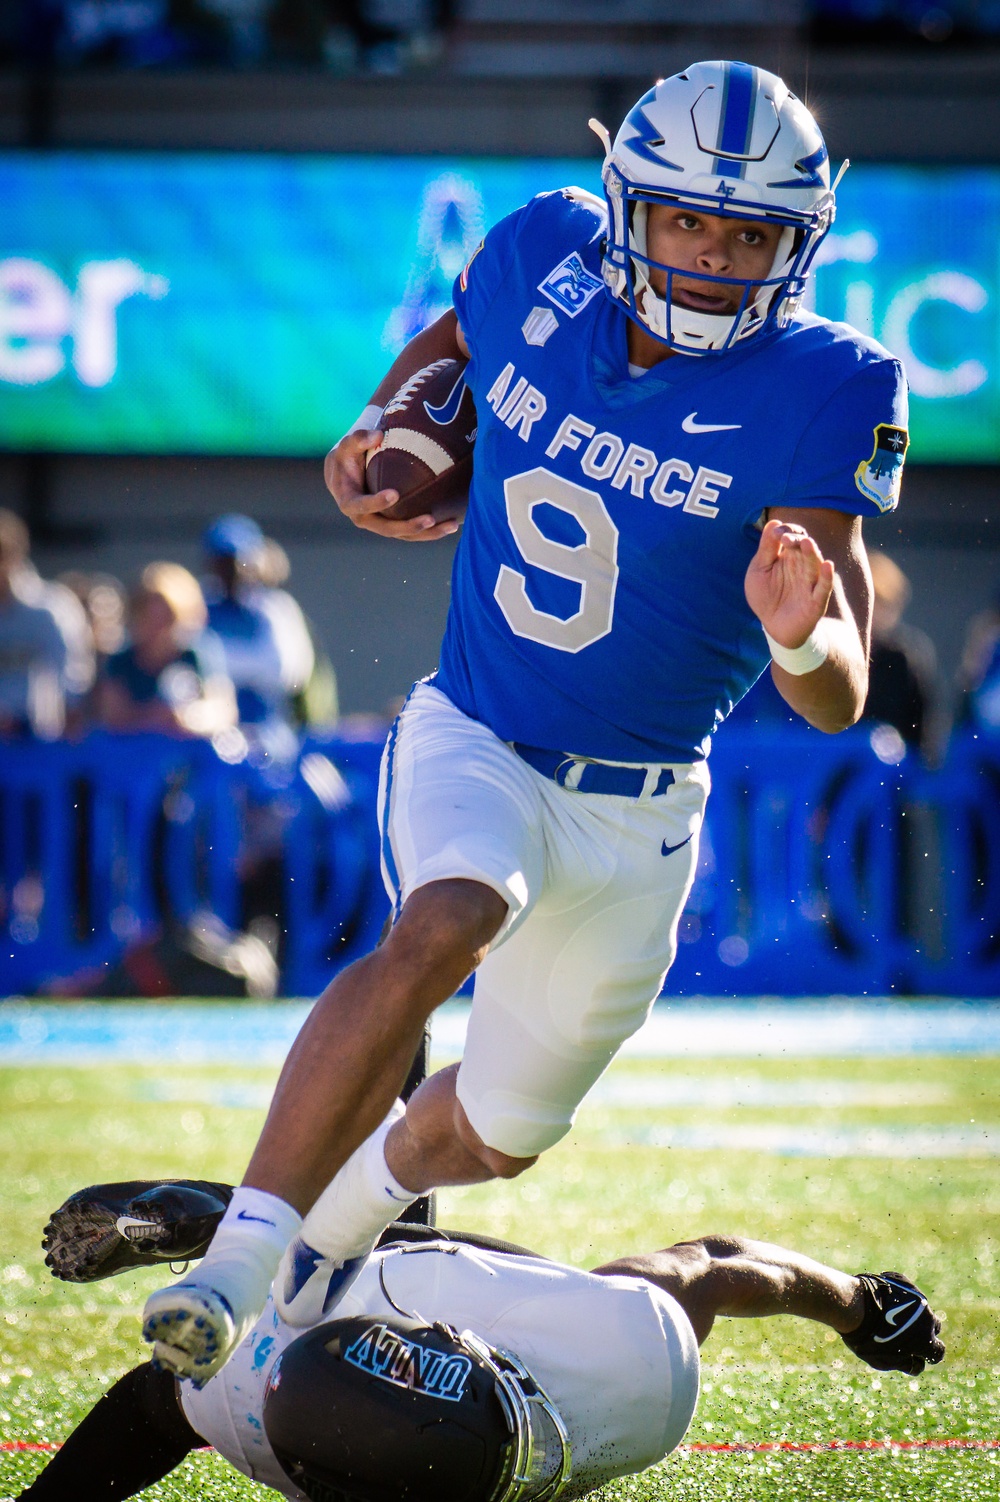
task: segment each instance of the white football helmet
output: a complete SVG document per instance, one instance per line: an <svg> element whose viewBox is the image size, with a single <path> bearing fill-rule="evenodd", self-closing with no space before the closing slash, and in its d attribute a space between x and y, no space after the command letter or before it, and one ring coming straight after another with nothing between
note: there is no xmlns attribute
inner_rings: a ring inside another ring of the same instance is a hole
<svg viewBox="0 0 1000 1502"><path fill-rule="evenodd" d="M606 153L602 176L609 213L609 234L604 253L603 272L608 293L655 336L676 350L688 354L719 353L766 327L785 323L801 299L809 266L835 215L826 145L814 117L776 75L741 62L711 61L698 63L654 86L633 106L612 143L603 126L590 122L604 141ZM714 215L762 219L783 227L776 254L767 279L753 282L698 273L698 280L742 288L736 312L719 314L689 310L671 301L672 277L692 274L648 259L646 243L647 204L667 203ZM647 276L650 267L667 271L666 297L656 294Z"/></svg>

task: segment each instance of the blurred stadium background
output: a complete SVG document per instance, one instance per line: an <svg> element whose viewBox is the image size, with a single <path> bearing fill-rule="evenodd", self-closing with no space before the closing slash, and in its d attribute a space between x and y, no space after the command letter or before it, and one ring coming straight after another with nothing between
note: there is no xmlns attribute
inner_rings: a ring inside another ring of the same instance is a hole
<svg viewBox="0 0 1000 1502"><path fill-rule="evenodd" d="M14 592L54 611L72 589L88 612L90 637L60 677L35 671L22 707L6 705L0 903L8 990L199 992L225 972L236 988L308 995L376 933L384 908L369 818L378 746L394 701L435 664L453 547L395 548L356 531L327 502L318 459L360 409L394 351L448 302L451 279L488 224L537 190L570 180L597 187L599 163L587 116L615 123L649 80L701 55L738 55L780 71L818 113L834 159L852 158L814 289L817 310L872 331L904 359L913 391L912 445L902 508L867 534L884 558L879 671L865 727L833 743L790 724L764 683L718 736L709 835L672 985L680 994L995 994L1000 976L1000 883L996 881L1000 606L996 521L999 453L1000 9L982 0L431 0L30 0L5 7L0 47L0 498L29 526L33 556ZM91 683L110 652L123 650L123 594L153 559L178 562L212 583L211 625L224 634L225 581L201 542L213 519L233 511L251 516L264 534L236 560L248 588L301 605L310 638L269 699L237 672L238 724L170 715L187 740L122 736L152 723Z"/></svg>
<svg viewBox="0 0 1000 1502"><path fill-rule="evenodd" d="M818 114L835 161L852 158L815 290L817 310L872 331L905 360L913 392L912 445L900 512L867 530L879 551L880 674L865 724L833 742L791 724L763 686L718 736L706 845L670 993L729 1003L664 1003L639 1054L619 1061L582 1113L579 1130L523 1181L445 1195L442 1217L518 1239L577 1263L682 1235L730 1229L782 1239L849 1267L899 1265L920 1276L947 1310L950 1363L919 1384L862 1377L784 1326L768 1341L732 1325L714 1342L692 1450L615 1498L983 1498L996 1496L996 1065L1000 979L1000 261L1000 9L994 0L66 0L0 6L0 505L28 525L30 562L8 521L0 529L10 599L50 614L68 644L60 664L29 670L0 653L0 973L0 1218L0 1493L14 1492L107 1382L138 1356L137 1307L157 1276L77 1290L52 1282L37 1247L46 1212L88 1178L239 1173L301 1006L173 1004L168 996L305 997L376 938L384 916L372 807L379 750L394 701L436 663L453 547L397 548L355 531L328 503L319 464L401 343L447 304L451 280L490 222L542 187L599 180L590 114L614 125L651 80L699 57L737 56L781 72ZM159 690L167 736L94 684L95 672L128 688L125 592L136 636L152 597L193 630L201 608L180 575L142 573L155 560L183 565L203 581L215 627L284 610L286 663L230 663L238 693L212 707L198 660ZM209 1457L197 1457L160 1496L250 1496ZM36 994L161 997L163 1005L18 1001ZM437 1028L439 1058L461 1045L459 1011ZM829 1451L830 1443L876 1438L879 1452Z"/></svg>

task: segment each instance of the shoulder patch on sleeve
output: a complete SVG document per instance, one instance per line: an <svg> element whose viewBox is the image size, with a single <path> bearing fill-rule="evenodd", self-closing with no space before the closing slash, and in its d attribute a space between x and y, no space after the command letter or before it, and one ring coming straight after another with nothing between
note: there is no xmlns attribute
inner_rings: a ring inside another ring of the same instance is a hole
<svg viewBox="0 0 1000 1502"><path fill-rule="evenodd" d="M871 456L857 467L854 478L858 490L882 512L892 511L898 503L903 465L909 442L907 429L889 424L878 424L874 430L874 446Z"/></svg>
<svg viewBox="0 0 1000 1502"><path fill-rule="evenodd" d="M538 286L540 292L571 318L575 318L603 288L603 281L586 268L579 254L573 252L552 269Z"/></svg>
<svg viewBox="0 0 1000 1502"><path fill-rule="evenodd" d="M471 265L484 246L485 240L481 239L469 258L462 270L460 274L459 281L460 287L463 292L467 291L468 281L468 276Z"/></svg>

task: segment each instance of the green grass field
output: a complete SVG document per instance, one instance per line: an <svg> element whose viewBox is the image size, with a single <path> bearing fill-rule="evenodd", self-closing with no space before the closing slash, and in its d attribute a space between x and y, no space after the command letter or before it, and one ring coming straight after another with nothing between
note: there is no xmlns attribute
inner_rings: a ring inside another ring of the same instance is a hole
<svg viewBox="0 0 1000 1502"><path fill-rule="evenodd" d="M760 1150L761 1128L778 1128L786 1139L820 1128L830 1153L842 1152L871 1130L903 1151L919 1131L947 1144L949 1129L994 1130L1000 1119L995 1059L913 1057L902 1060L694 1060L617 1063L570 1138L520 1181L442 1194L439 1223L508 1237L580 1266L708 1231L737 1232L785 1243L850 1270L898 1268L916 1277L946 1316L947 1363L918 1379L877 1374L854 1359L833 1333L784 1319L764 1322L720 1321L704 1349L703 1397L688 1442L828 1442L840 1439L997 1439L1000 1380L1000 1194L995 1157L785 1156ZM96 1180L159 1175L236 1176L253 1145L273 1075L270 1071L189 1067L164 1073L148 1067L0 1069L0 1440L57 1442L117 1375L142 1358L138 1316L145 1293L163 1279L154 1271L79 1288L55 1282L43 1265L38 1239L48 1211L74 1189ZM687 1448L654 1470L605 1490L601 1498L726 1502L947 1499L994 1502L1000 1483L1000 1452L984 1450L711 1454ZM199 1454L147 1495L167 1499L248 1498L255 1489L215 1455ZM45 1461L39 1452L0 1453L0 1497L15 1496ZM694 1126L723 1145L671 1146L678 1130Z"/></svg>

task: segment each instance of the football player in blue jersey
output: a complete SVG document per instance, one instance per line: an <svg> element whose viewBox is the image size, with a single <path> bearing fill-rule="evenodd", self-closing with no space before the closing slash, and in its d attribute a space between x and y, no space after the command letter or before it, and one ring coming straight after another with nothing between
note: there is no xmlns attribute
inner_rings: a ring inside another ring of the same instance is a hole
<svg viewBox="0 0 1000 1502"><path fill-rule="evenodd" d="M407 378L434 359L463 357L479 420L474 472L439 671L413 690L387 742L380 798L383 868L396 919L382 947L338 976L321 998L288 1057L259 1146L198 1274L150 1297L144 1332L163 1364L201 1381L218 1369L258 1316L273 1276L282 1317L306 1325L354 1275L385 1225L428 1188L517 1175L569 1131L577 1104L647 1013L673 960L677 924L695 869L712 733L768 664L783 698L813 725L834 733L859 717L866 693L871 598L861 521L895 506L906 439L905 385L899 363L867 337L799 310L809 267L835 213L827 152L814 118L777 77L741 63L705 62L657 84L634 106L612 142L604 130L603 201L575 188L540 196L494 227L455 284L454 309L406 346L356 425L327 458L328 486L355 523L387 537L435 540L454 524L386 518L396 493L368 494L364 475L382 407ZM395 1100L430 1013L478 969L464 1060L429 1079L404 1109Z"/></svg>

